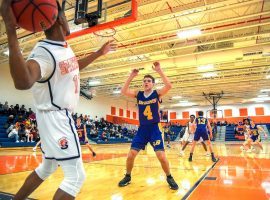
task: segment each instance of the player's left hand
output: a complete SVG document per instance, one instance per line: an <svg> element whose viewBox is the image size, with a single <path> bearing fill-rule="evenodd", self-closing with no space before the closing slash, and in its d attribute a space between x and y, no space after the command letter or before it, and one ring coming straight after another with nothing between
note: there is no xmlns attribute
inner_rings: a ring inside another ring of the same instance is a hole
<svg viewBox="0 0 270 200"><path fill-rule="evenodd" d="M265 134L265 138L268 138L268 136L269 135Z"/></svg>
<svg viewBox="0 0 270 200"><path fill-rule="evenodd" d="M6 28L16 28L17 24L16 19L14 15L13 11L11 7L12 0L4 0L6 1L2 1L0 12L1 12L1 15L6 26Z"/></svg>
<svg viewBox="0 0 270 200"><path fill-rule="evenodd" d="M213 135L211 133L210 135L210 140L214 139L213 138Z"/></svg>
<svg viewBox="0 0 270 200"><path fill-rule="evenodd" d="M107 42L97 51L102 55L106 55L108 52L112 51L116 51L117 46L114 42L113 44L113 40L111 40Z"/></svg>
<svg viewBox="0 0 270 200"><path fill-rule="evenodd" d="M161 70L160 63L158 62L154 62L152 67L154 71L159 72L157 73L161 72Z"/></svg>

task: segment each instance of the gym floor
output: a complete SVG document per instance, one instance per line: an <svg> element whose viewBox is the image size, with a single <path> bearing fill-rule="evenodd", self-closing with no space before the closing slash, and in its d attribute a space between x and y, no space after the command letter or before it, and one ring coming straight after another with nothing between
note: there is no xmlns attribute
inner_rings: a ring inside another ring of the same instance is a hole
<svg viewBox="0 0 270 200"><path fill-rule="evenodd" d="M240 149L240 144L233 144L215 143L213 146L219 161L215 164L207 157L201 145L197 145L192 163L188 163L188 156L190 147L186 147L185 157L179 157L180 145L174 142L171 149L166 149L168 159L169 159L172 174L179 185L179 191L170 190L166 182L166 178L154 153L150 145L146 151L142 151L136 159L132 175L132 180L131 184L123 188L118 188L118 183L125 174L125 166L126 156L130 146L129 144L110 145L92 145L97 153L97 157L93 158L86 147L82 147L84 164L87 176L87 178L80 193L76 199L103 200L120 200L143 199L163 200L184 199L208 199L206 200L216 199L220 200L225 199L243 199L247 200L259 199L261 200L270 198L270 148L268 143L264 144L264 151L257 150L251 153L242 153ZM41 151L33 152L31 148L26 148L6 149L2 148L0 151L0 199L5 199L10 194L16 193L29 173L38 166L41 160ZM52 199L54 193L57 189L63 178L63 174L60 168L56 172L43 183L30 197L34 199Z"/></svg>

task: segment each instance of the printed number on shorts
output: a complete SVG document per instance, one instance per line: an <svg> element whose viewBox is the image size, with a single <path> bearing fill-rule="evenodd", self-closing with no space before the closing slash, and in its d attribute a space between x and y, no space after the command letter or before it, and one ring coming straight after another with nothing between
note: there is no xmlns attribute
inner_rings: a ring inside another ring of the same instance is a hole
<svg viewBox="0 0 270 200"><path fill-rule="evenodd" d="M145 116L146 116L148 120L152 120L153 118L150 105L146 106L146 107L143 113L144 115Z"/></svg>
<svg viewBox="0 0 270 200"><path fill-rule="evenodd" d="M153 146L157 146L160 145L161 141L159 140L155 140L157 141L153 142Z"/></svg>

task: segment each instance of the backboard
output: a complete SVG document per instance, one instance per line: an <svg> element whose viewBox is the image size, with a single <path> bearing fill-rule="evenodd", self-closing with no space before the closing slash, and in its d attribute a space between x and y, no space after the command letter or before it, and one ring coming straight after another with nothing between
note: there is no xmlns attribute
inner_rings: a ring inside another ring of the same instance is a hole
<svg viewBox="0 0 270 200"><path fill-rule="evenodd" d="M76 0L75 18L74 21L75 23L70 24L71 29L72 33L67 39L71 39L87 34L92 33L106 29L113 29L118 26L119 26L133 22L137 20L137 8L138 10L137 0Z"/></svg>

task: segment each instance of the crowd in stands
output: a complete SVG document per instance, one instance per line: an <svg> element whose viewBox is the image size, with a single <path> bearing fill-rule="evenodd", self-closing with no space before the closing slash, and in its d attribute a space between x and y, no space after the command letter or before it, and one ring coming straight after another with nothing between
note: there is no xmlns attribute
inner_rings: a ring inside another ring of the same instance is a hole
<svg viewBox="0 0 270 200"><path fill-rule="evenodd" d="M0 101L0 115L4 115L7 116L7 120L4 126L8 135L8 138L12 138L16 142L35 142L39 141L38 127L37 126L35 113L30 108L26 109L24 105L20 105L18 104L14 105L10 105L6 101L3 105ZM125 138L132 139L136 135L138 127L134 125L124 124L121 125L112 123L107 121L103 118L99 119L96 115L94 118L90 118L90 115L85 115L76 113L72 115L75 123L77 118L81 118L81 123L85 124L89 139L99 139L105 142L109 141L110 139L121 138ZM174 131L174 128L181 127L178 123L167 123L164 128L166 136L170 135L173 139L179 134Z"/></svg>
<svg viewBox="0 0 270 200"><path fill-rule="evenodd" d="M34 142L39 140L38 129L37 130L36 118L35 114L30 108L27 110L24 105L19 106L19 104L14 105L9 105L8 102L3 103L5 104L0 103L0 114L6 116L8 116L6 123L4 124L4 128L5 128L9 138L15 139L15 142Z"/></svg>
<svg viewBox="0 0 270 200"><path fill-rule="evenodd" d="M98 138L102 140L103 141L107 141L111 138L133 138L134 136L137 132L137 126L123 125L114 124L105 120L104 118L100 118L100 120L97 116L93 119L91 119L89 115L84 115L83 117L82 113L79 117L77 113L72 115L75 122L77 118L81 118L81 122L86 125L86 129L88 130L90 135L90 139L93 138Z"/></svg>

